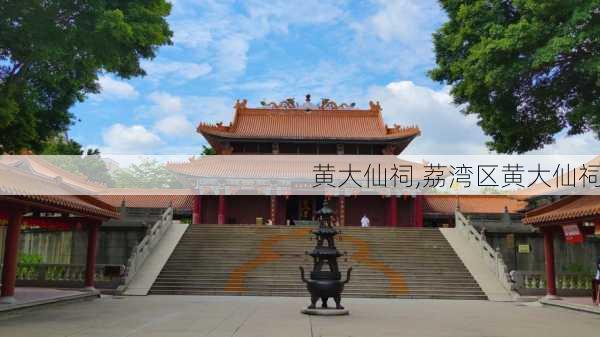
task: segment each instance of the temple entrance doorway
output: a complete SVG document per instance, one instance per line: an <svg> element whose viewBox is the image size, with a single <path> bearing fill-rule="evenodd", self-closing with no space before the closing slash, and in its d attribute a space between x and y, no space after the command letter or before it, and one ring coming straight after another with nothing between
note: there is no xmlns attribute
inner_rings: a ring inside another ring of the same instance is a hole
<svg viewBox="0 0 600 337"><path fill-rule="evenodd" d="M300 195L298 196L290 196L286 204L286 217L294 223L297 224L306 224L315 220L315 214L322 206L324 198L323 196L304 196Z"/></svg>

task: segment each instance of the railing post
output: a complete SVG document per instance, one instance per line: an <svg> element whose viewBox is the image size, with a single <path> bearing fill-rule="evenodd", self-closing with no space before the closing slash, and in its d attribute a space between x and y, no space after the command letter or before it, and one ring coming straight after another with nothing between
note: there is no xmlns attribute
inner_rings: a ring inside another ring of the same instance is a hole
<svg viewBox="0 0 600 337"><path fill-rule="evenodd" d="M0 293L0 303L10 304L16 301L14 297L15 289L18 257L19 241L21 222L24 210L18 209L13 209L8 211L8 221L5 239L5 248L2 273L2 287Z"/></svg>
<svg viewBox="0 0 600 337"><path fill-rule="evenodd" d="M556 284L555 273L554 248L554 237L553 233L551 229L547 229L543 231L544 239L545 270L546 272L547 297L552 298L557 298Z"/></svg>
<svg viewBox="0 0 600 337"><path fill-rule="evenodd" d="M89 223L88 224L88 233L87 248L86 265L84 286L86 290L95 290L95 276L96 262L97 248L98 234L100 223L94 221Z"/></svg>

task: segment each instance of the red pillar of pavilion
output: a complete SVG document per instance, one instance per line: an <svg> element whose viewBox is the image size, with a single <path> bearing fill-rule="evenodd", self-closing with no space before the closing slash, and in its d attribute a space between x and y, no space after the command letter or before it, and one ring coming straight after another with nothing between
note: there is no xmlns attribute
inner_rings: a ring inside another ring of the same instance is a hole
<svg viewBox="0 0 600 337"><path fill-rule="evenodd" d="M8 211L8 221L5 240L5 248L2 273L2 287L0 293L0 303L10 304L15 302L14 296L16 280L16 274L18 259L19 242L21 221L24 211L25 210L13 209Z"/></svg>
<svg viewBox="0 0 600 337"><path fill-rule="evenodd" d="M338 197L338 222L340 226L344 226L345 224L345 200L345 196L342 195Z"/></svg>
<svg viewBox="0 0 600 337"><path fill-rule="evenodd" d="M389 204L388 209L389 218L389 222L388 223L390 227L397 227L398 224L397 219L398 221L397 204L397 198L395 195L391 195L388 200Z"/></svg>
<svg viewBox="0 0 600 337"><path fill-rule="evenodd" d="M416 227L423 227L424 223L423 204L423 195L417 195L414 197L413 204L413 226Z"/></svg>
<svg viewBox="0 0 600 337"><path fill-rule="evenodd" d="M270 218L272 222L273 225L276 225L278 221L278 210L277 205L278 199L276 195L271 195L270 198Z"/></svg>
<svg viewBox="0 0 600 337"><path fill-rule="evenodd" d="M218 198L218 204L217 223L220 225L225 224L226 216L226 203L225 196L223 195L219 195Z"/></svg>
<svg viewBox="0 0 600 337"><path fill-rule="evenodd" d="M544 240L545 269L546 273L547 293L547 297L556 297L557 293L556 288L555 272L554 251L554 235L552 229L548 228L550 229L543 230Z"/></svg>
<svg viewBox="0 0 600 337"><path fill-rule="evenodd" d="M202 196L198 195L194 195L193 197L192 214L192 224L201 224L202 222Z"/></svg>
<svg viewBox="0 0 600 337"><path fill-rule="evenodd" d="M94 290L95 284L95 273L96 265L97 247L98 235L100 223L96 222L90 222L87 226L88 235L87 246L86 266L84 287L89 290Z"/></svg>

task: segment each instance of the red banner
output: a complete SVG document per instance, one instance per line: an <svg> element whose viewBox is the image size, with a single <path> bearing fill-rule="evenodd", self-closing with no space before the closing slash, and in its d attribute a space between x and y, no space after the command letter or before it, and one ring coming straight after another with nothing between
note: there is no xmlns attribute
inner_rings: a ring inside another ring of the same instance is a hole
<svg viewBox="0 0 600 337"><path fill-rule="evenodd" d="M565 225L561 228L563 228L563 232L565 236L566 242L570 244L579 244L583 243L583 236L577 224L573 224L569 225Z"/></svg>

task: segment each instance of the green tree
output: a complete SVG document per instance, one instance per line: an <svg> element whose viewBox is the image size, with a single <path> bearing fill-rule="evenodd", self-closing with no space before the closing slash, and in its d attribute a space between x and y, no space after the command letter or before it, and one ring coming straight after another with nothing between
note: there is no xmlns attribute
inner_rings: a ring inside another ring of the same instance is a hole
<svg viewBox="0 0 600 337"><path fill-rule="evenodd" d="M171 5L165 0L53 0L49 1L29 0L9 0L0 2L0 152L18 152L25 148L39 154L43 150L45 142L65 132L74 121L74 117L68 110L74 103L84 100L87 94L99 92L97 81L99 72L113 73L123 78L128 78L145 74L140 65L140 59L153 59L159 46L171 43L172 34L165 19L170 13Z"/></svg>
<svg viewBox="0 0 600 337"><path fill-rule="evenodd" d="M600 0L440 0L449 20L433 35L437 66L429 73L431 78L452 85L451 91L456 104L464 104L464 113L477 115L482 130L493 139L487 144L490 149L503 153L520 153L542 147L553 142L557 133L565 130L572 135L591 131L600 137Z"/></svg>
<svg viewBox="0 0 600 337"><path fill-rule="evenodd" d="M60 140L55 140L45 147L42 153L44 156L43 158L52 164L57 166L69 172L84 176L89 180L107 185L107 187L113 187L115 183L106 165L102 159L98 149L89 149L84 152L80 145L75 142Z"/></svg>
<svg viewBox="0 0 600 337"><path fill-rule="evenodd" d="M155 160L145 160L139 164L134 164L124 169L119 170L114 174L115 186L123 188L181 188L182 184L177 180L174 174L165 167L165 165L160 163Z"/></svg>
<svg viewBox="0 0 600 337"><path fill-rule="evenodd" d="M202 147L203 147L201 154L202 155L216 155L216 151L212 147L203 145Z"/></svg>
<svg viewBox="0 0 600 337"><path fill-rule="evenodd" d="M83 155L83 150L80 144L72 140L66 140L62 137L53 137L42 144L42 149L39 154L46 155L76 155L78 156Z"/></svg>

